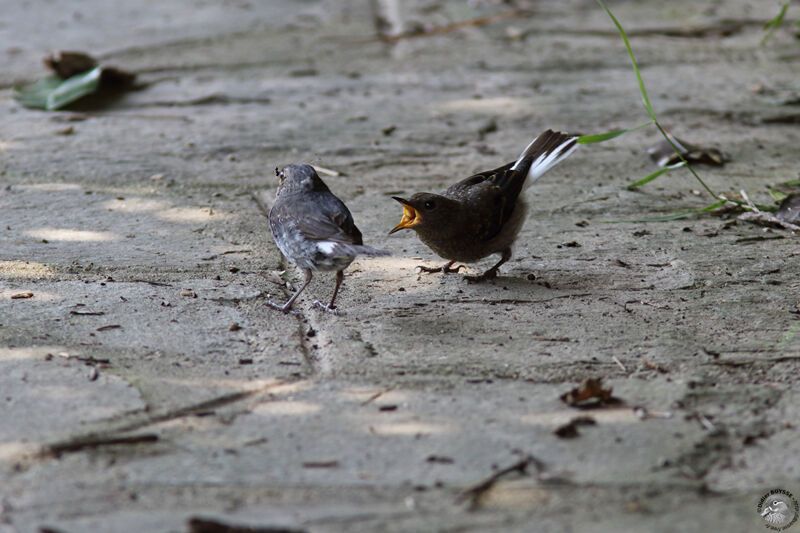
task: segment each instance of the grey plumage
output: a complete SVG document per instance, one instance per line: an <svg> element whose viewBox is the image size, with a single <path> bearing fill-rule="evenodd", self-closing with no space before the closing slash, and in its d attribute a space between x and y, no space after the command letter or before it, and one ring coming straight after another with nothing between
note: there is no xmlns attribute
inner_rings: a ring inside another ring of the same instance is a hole
<svg viewBox="0 0 800 533"><path fill-rule="evenodd" d="M329 311L335 310L334 302L343 278L343 270L359 255L389 255L386 251L363 245L362 234L355 225L352 215L344 203L332 193L310 165L302 164L292 164L281 170L276 169L279 184L275 202L269 213L270 227L277 246L286 258L300 268L305 274L304 284L284 305L270 304L287 313L296 299L312 279L312 272L317 270L337 272L335 289L330 302L327 306L314 302Z"/></svg>

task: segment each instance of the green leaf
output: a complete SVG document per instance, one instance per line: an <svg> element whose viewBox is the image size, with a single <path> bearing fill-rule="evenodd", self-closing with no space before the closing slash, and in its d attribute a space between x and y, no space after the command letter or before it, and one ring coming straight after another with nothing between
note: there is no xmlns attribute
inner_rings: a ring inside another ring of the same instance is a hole
<svg viewBox="0 0 800 533"><path fill-rule="evenodd" d="M776 202L780 202L784 200L789 195L776 189L771 188L770 187L769 192L772 197Z"/></svg>
<svg viewBox="0 0 800 533"><path fill-rule="evenodd" d="M652 125L655 122L651 121L649 122L632 128L615 130L603 133L586 135L580 136L577 140L577 144L587 144L603 142L633 131Z"/></svg>
<svg viewBox="0 0 800 533"><path fill-rule="evenodd" d="M91 70L71 77L65 80L52 76L38 81L33 84L15 90L14 98L26 107L51 111L59 109L89 94L93 93L98 89L102 72L102 67L97 67Z"/></svg>
<svg viewBox="0 0 800 533"><path fill-rule="evenodd" d="M686 166L687 163L685 161L657 170L646 177L634 183L628 185L627 188L631 189L639 187L657 178L663 174L676 169Z"/></svg>

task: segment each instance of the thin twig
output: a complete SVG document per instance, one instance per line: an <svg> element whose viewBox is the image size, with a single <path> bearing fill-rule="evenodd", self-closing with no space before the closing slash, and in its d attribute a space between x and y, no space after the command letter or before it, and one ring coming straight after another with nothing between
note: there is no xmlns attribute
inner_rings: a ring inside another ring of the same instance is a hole
<svg viewBox="0 0 800 533"><path fill-rule="evenodd" d="M502 478L509 474L514 473L526 474L528 466L533 464L539 474L544 470L544 464L532 455L527 455L510 466L499 470L479 483L467 489L461 493L457 500L459 503L465 500L470 500L469 508L474 509L477 505L481 497L487 492Z"/></svg>
<svg viewBox="0 0 800 533"><path fill-rule="evenodd" d="M612 360L621 368L623 372L627 372L627 370L623 363L620 361L616 355L612 355Z"/></svg>

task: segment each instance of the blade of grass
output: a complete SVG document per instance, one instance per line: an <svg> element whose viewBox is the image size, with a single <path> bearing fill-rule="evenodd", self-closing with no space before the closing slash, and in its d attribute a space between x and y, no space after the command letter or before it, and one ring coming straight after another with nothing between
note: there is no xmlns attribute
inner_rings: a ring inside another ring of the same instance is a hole
<svg viewBox="0 0 800 533"><path fill-rule="evenodd" d="M763 47L772 36L774 32L780 25L788 9L790 2L785 2L777 16L766 23L763 28L767 33L760 43Z"/></svg>
<svg viewBox="0 0 800 533"><path fill-rule="evenodd" d="M603 0L596 0L609 16L617 28L622 38L630 57L632 64L639 86L641 95L646 109L654 124L676 153L681 161L709 194L714 198L718 197L699 176L694 170L685 158L658 121L651 104L642 78L626 33L619 22L607 6Z"/></svg>
<svg viewBox="0 0 800 533"><path fill-rule="evenodd" d="M632 128L625 129L613 130L605 133L585 135L579 137L576 142L579 144L587 144L603 142L617 137L622 135L654 124L654 120L649 122Z"/></svg>
<svg viewBox="0 0 800 533"><path fill-rule="evenodd" d="M681 162L676 164L662 168L652 173L646 177L634 183L628 185L626 189L631 189L639 187L655 179L661 175L670 171L686 166L685 162Z"/></svg>
<svg viewBox="0 0 800 533"><path fill-rule="evenodd" d="M619 223L642 222L662 222L678 220L688 218L694 215L709 212L724 206L729 200L723 199L701 208L670 215L638 219L622 220L601 221L601 223Z"/></svg>
<svg viewBox="0 0 800 533"><path fill-rule="evenodd" d="M603 0L597 0L597 1L610 17L617 28L622 38L630 57L644 103L645 107L651 118L655 121L657 120L648 96L643 80L641 76L631 47L626 33L619 22L607 6Z"/></svg>

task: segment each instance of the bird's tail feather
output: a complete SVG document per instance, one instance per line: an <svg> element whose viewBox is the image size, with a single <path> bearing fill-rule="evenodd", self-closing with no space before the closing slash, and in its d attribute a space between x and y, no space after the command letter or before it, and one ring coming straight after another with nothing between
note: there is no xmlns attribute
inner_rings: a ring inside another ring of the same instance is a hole
<svg viewBox="0 0 800 533"><path fill-rule="evenodd" d="M333 241L321 241L317 243L319 250L326 254L334 256L354 257L358 255L377 256L385 256L390 255L390 252L365 245L358 245L350 243L346 243Z"/></svg>
<svg viewBox="0 0 800 533"><path fill-rule="evenodd" d="M510 169L514 170L531 160L526 181L526 188L551 168L569 156L577 147L577 136L551 130L547 130L531 141Z"/></svg>

